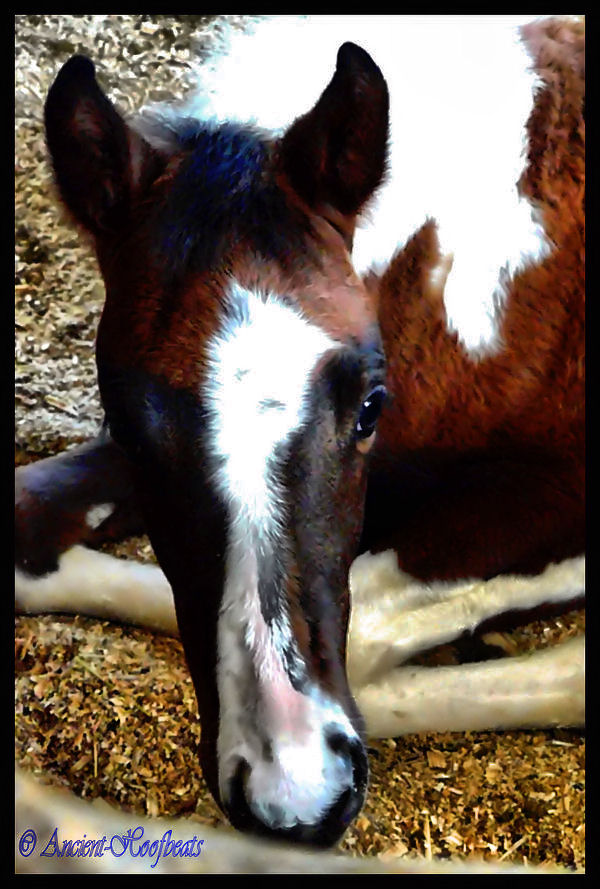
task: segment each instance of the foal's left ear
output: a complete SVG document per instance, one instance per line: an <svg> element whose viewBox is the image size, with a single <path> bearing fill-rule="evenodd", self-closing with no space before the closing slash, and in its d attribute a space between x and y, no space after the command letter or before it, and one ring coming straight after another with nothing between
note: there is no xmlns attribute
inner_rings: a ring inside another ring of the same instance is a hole
<svg viewBox="0 0 600 889"><path fill-rule="evenodd" d="M351 215L358 213L382 180L386 166L388 133L389 100L386 82L380 70L368 53L353 43L344 43L338 51L336 72L313 109L295 121L282 139L281 154L284 169L297 192L313 207L329 204L342 214Z"/></svg>
<svg viewBox="0 0 600 889"><path fill-rule="evenodd" d="M77 221L96 237L126 224L128 211L133 195L159 173L164 163L156 151L128 126L96 82L94 64L85 56L73 56L60 70L48 94L45 106L46 140L52 159L57 184L64 202Z"/></svg>

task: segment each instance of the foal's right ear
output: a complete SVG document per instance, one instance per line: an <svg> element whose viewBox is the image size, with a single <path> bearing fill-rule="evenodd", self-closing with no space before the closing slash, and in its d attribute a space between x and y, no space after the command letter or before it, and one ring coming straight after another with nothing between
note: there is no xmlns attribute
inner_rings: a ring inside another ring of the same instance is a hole
<svg viewBox="0 0 600 889"><path fill-rule="evenodd" d="M79 223L96 236L117 229L125 224L133 195L160 172L163 162L157 152L129 127L96 82L94 64L85 56L73 56L60 70L48 94L45 106L46 141L51 155L56 181L64 203Z"/></svg>
<svg viewBox="0 0 600 889"><path fill-rule="evenodd" d="M297 192L314 208L328 205L345 215L356 215L381 183L385 172L387 156L389 101L387 85L381 71L367 52L357 45L347 42L338 51L335 73L313 109L295 121L283 137L280 150L284 169Z"/></svg>

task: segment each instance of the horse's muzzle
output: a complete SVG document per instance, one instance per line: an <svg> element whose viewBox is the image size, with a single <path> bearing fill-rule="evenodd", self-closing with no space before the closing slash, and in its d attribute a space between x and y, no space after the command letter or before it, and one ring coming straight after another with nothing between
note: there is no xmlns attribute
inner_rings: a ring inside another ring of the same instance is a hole
<svg viewBox="0 0 600 889"><path fill-rule="evenodd" d="M338 756L342 756L351 763L352 784L341 792L319 820L314 823L298 822L292 826L277 826L279 821L282 825L289 822L289 813L277 812L273 806L269 825L258 817L247 795L251 767L247 761L242 759L229 785L229 797L225 806L226 812L233 826L243 832L315 847L330 847L339 840L363 806L368 780L368 762L364 745L357 739L349 739L342 733L333 733L326 742Z"/></svg>

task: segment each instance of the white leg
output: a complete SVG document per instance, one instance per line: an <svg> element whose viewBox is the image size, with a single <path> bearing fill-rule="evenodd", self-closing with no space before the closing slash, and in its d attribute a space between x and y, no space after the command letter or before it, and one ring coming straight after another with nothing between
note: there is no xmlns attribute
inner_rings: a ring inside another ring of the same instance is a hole
<svg viewBox="0 0 600 889"><path fill-rule="evenodd" d="M32 613L62 612L80 614L142 626L171 635L178 635L172 592L167 580L159 566L121 559L77 545L62 554L59 559L59 570L39 578L33 577L15 568L15 595L17 612Z"/></svg>
<svg viewBox="0 0 600 889"><path fill-rule="evenodd" d="M498 577L487 582L474 581L445 584L420 584L391 566L389 558L380 561L379 586L374 572L369 572L370 589L361 584L366 578L352 568L353 604L348 646L348 676L371 735L387 737L420 731L510 728L584 723L583 638L525 656L452 667L397 667L413 654L453 638L489 617L511 608L530 607L541 602L567 599L584 590L584 557L549 566L539 577ZM52 612L78 613L143 626L172 635L178 634L171 589L160 567L121 559L77 545L59 557L59 571L36 579L16 569L16 611L29 613Z"/></svg>
<svg viewBox="0 0 600 889"><path fill-rule="evenodd" d="M386 678L353 691L367 724L367 732L370 737L392 737L421 732L510 729L544 727L559 725L583 725L585 720L584 637L578 636L563 643L522 656L456 666L431 668L410 666L397 668Z"/></svg>
<svg viewBox="0 0 600 889"><path fill-rule="evenodd" d="M398 570L394 552L387 552L374 556L367 554L356 559L351 569L352 610L348 648L348 669L356 686L362 686L419 652L454 638L466 629L471 629L484 619L512 608L528 608L545 601L562 601L584 592L584 557L549 566L544 573L536 577L501 576L489 581L467 581L425 584ZM159 567L122 559L81 546L74 546L59 558L59 571L37 578L15 569L15 601L17 613L77 613L144 626L174 635L178 634L170 586Z"/></svg>
<svg viewBox="0 0 600 889"><path fill-rule="evenodd" d="M466 631L472 631L485 620L509 611L533 608L543 603L563 602L585 593L585 557L581 556L548 566L541 574L534 576L502 575L487 581L475 580L427 584L417 581L398 569L393 551L374 556L367 554L354 561L350 576L352 606L348 650L348 673L352 687L362 687L380 678L415 654L456 638Z"/></svg>

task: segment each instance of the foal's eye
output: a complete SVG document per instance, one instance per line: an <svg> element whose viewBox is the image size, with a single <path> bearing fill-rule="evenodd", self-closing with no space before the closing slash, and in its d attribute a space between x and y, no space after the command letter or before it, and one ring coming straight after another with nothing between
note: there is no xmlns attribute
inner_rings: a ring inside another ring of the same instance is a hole
<svg viewBox="0 0 600 889"><path fill-rule="evenodd" d="M368 437L373 433L383 405L386 397L386 390L383 385L379 385L372 390L367 399L363 403L360 412L359 418L356 424L356 434L359 439L363 439Z"/></svg>

